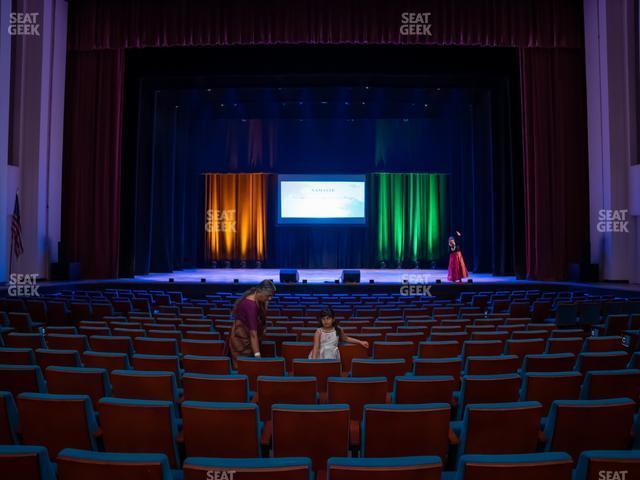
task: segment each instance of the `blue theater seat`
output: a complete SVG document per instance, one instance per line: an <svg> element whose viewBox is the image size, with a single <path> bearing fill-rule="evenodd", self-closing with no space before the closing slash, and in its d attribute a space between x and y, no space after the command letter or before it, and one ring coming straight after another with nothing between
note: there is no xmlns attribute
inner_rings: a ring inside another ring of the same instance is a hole
<svg viewBox="0 0 640 480"><path fill-rule="evenodd" d="M545 451L559 451L568 452L576 461L582 451L601 449L618 450L627 448L631 439L631 432L635 413L636 403L627 398L598 400L557 400L553 402L545 426L544 435L547 441Z"/></svg>
<svg viewBox="0 0 640 480"><path fill-rule="evenodd" d="M542 414L542 405L538 402L532 401L503 403L467 405L462 422L453 422L452 426L454 430L460 437L458 452L458 457L467 454L509 454L532 453L536 451L539 433L539 427Z"/></svg>
<svg viewBox="0 0 640 480"><path fill-rule="evenodd" d="M20 417L20 432L22 436L22 442L26 444L46 446L50 456L53 460L60 450L68 447L89 450L97 449L96 437L98 432L98 427L95 414L90 397L83 395L67 395L28 393L21 393L16 400Z"/></svg>
<svg viewBox="0 0 640 480"><path fill-rule="evenodd" d="M640 370L636 369L628 369L624 370L604 370L587 372L581 390L580 399L588 400L610 398L621 398L626 397L631 399L636 402L640 402Z"/></svg>
<svg viewBox="0 0 640 480"><path fill-rule="evenodd" d="M166 455L146 453L112 453L81 450L68 448L61 451L56 459L59 480L109 480L113 479L124 480L179 480L181 476L180 472L170 470L169 463Z"/></svg>
<svg viewBox="0 0 640 480"><path fill-rule="evenodd" d="M12 444L17 443L17 438L16 434L18 429L19 422L18 411L13 397L10 392L0 391L0 444Z"/></svg>
<svg viewBox="0 0 640 480"><path fill-rule="evenodd" d="M161 400L177 402L180 396L177 386L174 372L170 371L147 371L125 370L115 370L111 372L111 386L114 397L139 399L148 400Z"/></svg>
<svg viewBox="0 0 640 480"><path fill-rule="evenodd" d="M593 450L582 452L577 463L575 471L574 480L633 480L640 477L640 450ZM626 472L623 477L622 472Z"/></svg>
<svg viewBox="0 0 640 480"><path fill-rule="evenodd" d="M183 468L184 474L184 480L212 480L211 472L236 472L232 475L237 479L248 478L255 480L310 480L314 478L311 466L311 459L303 457L239 459L190 457L185 460ZM230 477L230 473L226 476Z"/></svg>
<svg viewBox="0 0 640 480"><path fill-rule="evenodd" d="M458 420L461 420L463 415L465 406L471 404L496 403L515 402L519 400L519 394L521 379L520 375L512 374L500 374L496 375L468 375L463 377L458 402Z"/></svg>
<svg viewBox="0 0 640 480"><path fill-rule="evenodd" d="M573 461L568 454L560 452L550 452L548 453L510 454L500 455L463 455L458 462L456 480L504 480L508 479L531 480L535 479L554 480L572 480Z"/></svg>
<svg viewBox="0 0 640 480"><path fill-rule="evenodd" d="M181 434L185 447L187 456L198 457L220 457L225 458L248 457L260 457L260 444L261 426L259 421L258 406L253 403L233 403L185 401L182 405L183 429Z"/></svg>
<svg viewBox="0 0 640 480"><path fill-rule="evenodd" d="M52 480L56 480L55 469L49 458L46 447L40 446L11 445L0 445L0 471L3 478L7 479Z"/></svg>
<svg viewBox="0 0 640 480"><path fill-rule="evenodd" d="M361 457L389 457L422 456L428 455L446 458L449 440L449 422L451 415L451 406L447 403L429 404L371 404L365 405L364 416L362 424Z"/></svg>
<svg viewBox="0 0 640 480"><path fill-rule="evenodd" d="M102 398L99 403L100 421L103 433L102 437L105 451L127 453L162 453L166 455L172 468L177 468L180 463L176 442L177 430L177 421L173 402L111 398Z"/></svg>
<svg viewBox="0 0 640 480"><path fill-rule="evenodd" d="M14 397L23 392L31 392L44 393L47 391L45 382L40 367L36 365L0 365L0 391L8 391L12 393Z"/></svg>
<svg viewBox="0 0 640 480"><path fill-rule="evenodd" d="M330 458L327 463L328 475L327 480L441 480L442 462L438 456L410 456L408 457L384 458Z"/></svg>

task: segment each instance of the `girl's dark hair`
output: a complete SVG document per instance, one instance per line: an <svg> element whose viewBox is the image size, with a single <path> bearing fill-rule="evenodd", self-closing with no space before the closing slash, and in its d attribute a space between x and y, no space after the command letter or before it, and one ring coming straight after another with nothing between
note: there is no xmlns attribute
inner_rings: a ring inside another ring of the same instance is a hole
<svg viewBox="0 0 640 480"><path fill-rule="evenodd" d="M340 339L343 335L342 330L339 325L339 321L337 320L333 311L330 307L326 307L320 312L319 321L321 328L322 326L322 319L329 316L333 321L333 326L336 332L336 334Z"/></svg>
<svg viewBox="0 0 640 480"><path fill-rule="evenodd" d="M246 291L237 299L231 312L233 316L235 316L239 303L250 295L258 293L267 293L271 295L275 294L276 288L272 280L263 280L256 286L252 287ZM256 299L256 304L258 308L258 316L261 323L264 323L266 319L266 302Z"/></svg>

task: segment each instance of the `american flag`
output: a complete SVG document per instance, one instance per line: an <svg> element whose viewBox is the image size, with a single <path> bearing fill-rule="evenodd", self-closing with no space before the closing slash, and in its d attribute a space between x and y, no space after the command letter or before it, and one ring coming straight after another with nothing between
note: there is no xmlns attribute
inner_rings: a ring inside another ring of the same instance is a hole
<svg viewBox="0 0 640 480"><path fill-rule="evenodd" d="M14 208L11 221L11 248L17 259L23 252L22 235L20 219L20 209L18 195L16 192Z"/></svg>

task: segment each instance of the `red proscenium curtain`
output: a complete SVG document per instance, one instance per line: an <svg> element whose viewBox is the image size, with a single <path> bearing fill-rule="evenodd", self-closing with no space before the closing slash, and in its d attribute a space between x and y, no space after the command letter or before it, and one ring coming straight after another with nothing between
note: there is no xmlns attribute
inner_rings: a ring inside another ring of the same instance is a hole
<svg viewBox="0 0 640 480"><path fill-rule="evenodd" d="M585 70L583 51L571 49L520 49L520 57L525 188L526 269L529 278L540 280L564 280L567 276L569 263L585 261L589 251L589 232L588 157L587 146Z"/></svg>
<svg viewBox="0 0 640 480"><path fill-rule="evenodd" d="M86 52L69 52L67 63L66 101L63 164L63 182L62 237L66 259L80 262L83 277L92 278L113 278L118 276L118 262L120 227L120 173L124 68L124 50L103 50Z"/></svg>
<svg viewBox="0 0 640 480"><path fill-rule="evenodd" d="M569 262L580 258L588 234L587 201L586 117L584 103L583 33L582 0L401 0L393 3L387 0L276 0L272 2L205 0L112 0L70 1L64 159L64 183L62 236L68 259L81 261L84 278L102 278L118 276L122 104L124 85L123 57L126 48L294 44L416 44L520 48L526 199L527 274L530 278L563 279ZM404 36L400 34L402 12L429 12L432 36Z"/></svg>

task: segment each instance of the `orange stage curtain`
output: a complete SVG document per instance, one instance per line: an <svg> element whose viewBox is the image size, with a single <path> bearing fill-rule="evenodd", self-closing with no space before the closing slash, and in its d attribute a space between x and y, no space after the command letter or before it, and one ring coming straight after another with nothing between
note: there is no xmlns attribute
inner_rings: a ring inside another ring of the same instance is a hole
<svg viewBox="0 0 640 480"><path fill-rule="evenodd" d="M209 173L204 175L205 181L205 259L209 261L264 261L266 249L268 173Z"/></svg>

